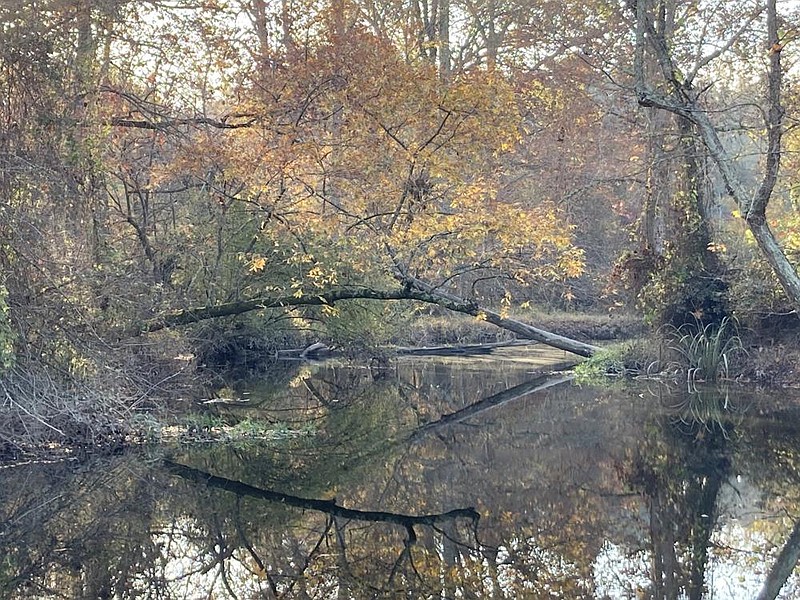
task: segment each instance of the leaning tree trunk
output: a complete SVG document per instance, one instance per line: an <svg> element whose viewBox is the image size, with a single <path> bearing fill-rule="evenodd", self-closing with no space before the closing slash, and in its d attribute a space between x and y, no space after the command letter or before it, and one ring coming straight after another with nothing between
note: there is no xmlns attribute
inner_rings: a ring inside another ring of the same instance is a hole
<svg viewBox="0 0 800 600"><path fill-rule="evenodd" d="M756 600L774 600L777 596L783 586L794 571L800 557L800 521L796 522L792 531L768 575L761 590Z"/></svg>
<svg viewBox="0 0 800 600"><path fill-rule="evenodd" d="M234 316L258 310L287 308L293 306L332 306L338 301L354 299L395 300L413 300L437 305L452 311L470 315L517 334L521 338L537 341L546 345L588 358L598 351L599 347L559 335L501 315L475 303L438 291L434 287L415 279L408 281L404 287L396 290L376 290L369 288L352 288L336 290L320 294L294 296L262 297L221 304L184 309L164 314L139 324L122 333L123 338L218 318Z"/></svg>
<svg viewBox="0 0 800 600"><path fill-rule="evenodd" d="M469 314L503 329L510 331L525 339L529 339L588 358L598 351L599 347L585 343L543 330L517 320L505 317L496 312L439 290L433 286L417 279L406 275L401 278L407 289L411 285L411 291L421 295L417 299L439 305L454 311Z"/></svg>
<svg viewBox="0 0 800 600"><path fill-rule="evenodd" d="M721 141L718 130L712 122L708 113L698 102L698 93L692 86L692 80L698 69L712 60L714 55L700 61L691 74L685 75L675 66L668 42L654 23L652 0L639 0L630 3L636 12L636 48L634 70L639 104L644 107L651 107L675 113L693 123L696 131L719 170L728 192L732 196L755 239L760 252L769 264L797 314L800 315L800 278L766 222L766 210L776 184L780 167L783 109L781 102L782 72L781 61L781 44L778 29L776 0L766 2L768 47L770 54L767 75L767 108L766 112L767 150L762 181L754 197L739 179L734 161ZM644 68L645 47L654 53L660 67L661 75L672 91L667 95L657 92L647 85ZM753 14L747 24L754 22L759 13Z"/></svg>

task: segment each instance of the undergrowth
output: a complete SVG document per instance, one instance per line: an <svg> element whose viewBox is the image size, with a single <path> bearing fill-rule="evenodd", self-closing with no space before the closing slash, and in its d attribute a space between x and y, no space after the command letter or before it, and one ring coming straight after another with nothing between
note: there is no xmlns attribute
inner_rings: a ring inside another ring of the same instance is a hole
<svg viewBox="0 0 800 600"><path fill-rule="evenodd" d="M677 328L673 327L667 331L668 346L678 357L674 366L684 373L688 382L715 381L730 378L731 363L736 359L747 355L735 322L725 316L719 324L687 324Z"/></svg>
<svg viewBox="0 0 800 600"><path fill-rule="evenodd" d="M648 368L644 365L657 363L657 360L648 358L652 346L647 339L639 339L614 344L604 347L592 356L575 367L576 381L580 384L606 384L611 380L625 376L642 374Z"/></svg>
<svg viewBox="0 0 800 600"><path fill-rule="evenodd" d="M675 380L685 379L691 389L700 382L714 382L731 378L733 369L741 365L741 359L748 355L738 331L736 322L724 317L720 323L704 325L697 323L662 329L657 335L607 346L575 368L576 377L579 383L590 383L606 384L611 379L624 376L669 378Z"/></svg>

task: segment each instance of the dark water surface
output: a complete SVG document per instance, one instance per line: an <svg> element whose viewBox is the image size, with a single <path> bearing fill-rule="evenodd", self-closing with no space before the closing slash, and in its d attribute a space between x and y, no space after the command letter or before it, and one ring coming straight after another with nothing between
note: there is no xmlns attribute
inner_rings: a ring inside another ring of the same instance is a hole
<svg viewBox="0 0 800 600"><path fill-rule="evenodd" d="M608 390L577 386L562 375L538 375L527 362L414 359L383 368L294 365L252 383L238 406L211 403L215 422L239 423L264 437L223 444L188 442L91 462L20 466L0 471L0 598L755 598L766 582L780 586L776 564L793 568L800 540L800 403L797 395L780 392L762 395L744 389L679 391L657 383L635 383ZM800 598L799 578L791 576L779 592L782 598Z"/></svg>

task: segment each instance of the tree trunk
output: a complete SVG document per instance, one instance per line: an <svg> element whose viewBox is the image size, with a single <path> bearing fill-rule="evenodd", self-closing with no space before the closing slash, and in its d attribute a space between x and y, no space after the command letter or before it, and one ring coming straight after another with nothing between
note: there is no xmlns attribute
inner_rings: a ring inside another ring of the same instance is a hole
<svg viewBox="0 0 800 600"><path fill-rule="evenodd" d="M409 276L405 276L400 278L406 287L411 286L423 293L418 299L438 305L453 311L471 315L492 324L517 334L523 338L538 341L547 345L586 357L590 357L599 350L599 347L581 342L537 328L517 320L504 317L500 314L439 290L429 284Z"/></svg>
<svg viewBox="0 0 800 600"><path fill-rule="evenodd" d="M249 14L255 33L258 42L257 47L252 53L259 70L259 81L266 81L266 75L271 69L272 65L271 61L272 55L270 44L269 25L268 21L270 16L268 10L266 0L253 0L245 6Z"/></svg>
<svg viewBox="0 0 800 600"><path fill-rule="evenodd" d="M770 55L767 76L767 107L766 111L767 151L762 181L754 197L740 181L734 161L722 142L709 114L697 103L698 93L693 89L691 80L698 68L687 77L682 76L674 64L669 49L669 41L658 28L651 1L630 2L636 11L636 50L634 62L637 95L641 106L669 111L693 123L696 133L700 137L718 168L729 194L733 197L741 214L755 238L759 249L773 270L796 313L800 315L800 278L780 246L774 234L766 223L766 210L774 189L780 167L783 109L781 103L782 69L780 57L782 48L778 30L776 0L768 0L766 5L767 21L767 38ZM663 78L672 91L667 96L648 87L645 75L645 47L655 53Z"/></svg>
<svg viewBox="0 0 800 600"><path fill-rule="evenodd" d="M665 136L669 114L659 111L649 115L646 121L647 147L647 167L644 205L641 218L641 251L644 256L654 255L659 257L665 254L665 229L663 213L664 207L668 205L666 194L668 190L669 169L664 150Z"/></svg>
<svg viewBox="0 0 800 600"><path fill-rule="evenodd" d="M448 81L450 77L451 71L450 34L450 0L439 0L438 30L439 52L439 75L442 81Z"/></svg>

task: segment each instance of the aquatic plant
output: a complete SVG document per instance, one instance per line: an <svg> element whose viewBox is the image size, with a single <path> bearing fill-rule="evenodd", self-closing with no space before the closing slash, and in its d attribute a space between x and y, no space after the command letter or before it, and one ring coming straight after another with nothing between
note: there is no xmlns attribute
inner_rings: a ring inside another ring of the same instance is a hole
<svg viewBox="0 0 800 600"><path fill-rule="evenodd" d="M738 334L738 328L735 322L725 316L718 324L686 324L680 327L674 327L668 332L669 348L680 356L682 364L676 365L685 370L687 379L690 383L700 381L713 381L728 378L731 360L747 353Z"/></svg>

